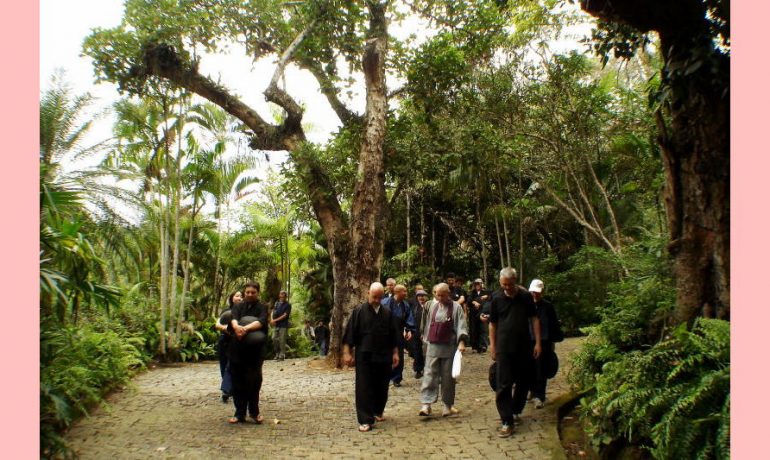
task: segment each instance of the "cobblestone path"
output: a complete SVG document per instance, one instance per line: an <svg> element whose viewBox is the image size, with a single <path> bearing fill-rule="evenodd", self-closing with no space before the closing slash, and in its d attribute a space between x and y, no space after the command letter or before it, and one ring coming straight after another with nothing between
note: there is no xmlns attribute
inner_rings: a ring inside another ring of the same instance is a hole
<svg viewBox="0 0 770 460"><path fill-rule="evenodd" d="M232 405L220 402L218 362L210 362L159 367L137 376L127 388L108 397L109 407L97 409L92 415L75 424L66 436L69 445L83 459L162 458L289 458L334 459L386 457L428 459L465 458L469 459L500 458L533 459L564 458L556 429L556 407L551 401L568 391L566 377L569 355L580 343L580 339L568 339L556 346L561 364L559 374L549 382L546 407L538 410L528 403L513 437L502 440L495 435L499 422L487 376L490 360L488 354L465 353L462 373L458 381L456 405L462 412L454 417L419 417L419 382L407 371L401 388L391 387L385 413L387 420L368 433L358 433L355 417L353 393L354 371L325 369L319 360L311 358L265 362L260 408L265 420L263 426L250 423L231 425L225 421L233 413ZM440 414L442 405L438 402L433 409ZM412 360L407 357L406 368L411 369Z"/></svg>

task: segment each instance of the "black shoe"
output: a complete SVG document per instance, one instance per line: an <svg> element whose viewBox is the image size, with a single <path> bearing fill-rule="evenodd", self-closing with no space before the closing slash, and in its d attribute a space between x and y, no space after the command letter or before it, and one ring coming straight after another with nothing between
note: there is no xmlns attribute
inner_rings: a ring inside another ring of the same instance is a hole
<svg viewBox="0 0 770 460"><path fill-rule="evenodd" d="M222 393L221 398L221 399L223 403L227 403L231 395L227 393Z"/></svg>
<svg viewBox="0 0 770 460"><path fill-rule="evenodd" d="M393 385L396 387L400 387L402 386L401 383L402 382L393 382Z"/></svg>
<svg viewBox="0 0 770 460"><path fill-rule="evenodd" d="M423 372L419 372L419 371L415 373L415 379L421 379L423 376Z"/></svg>

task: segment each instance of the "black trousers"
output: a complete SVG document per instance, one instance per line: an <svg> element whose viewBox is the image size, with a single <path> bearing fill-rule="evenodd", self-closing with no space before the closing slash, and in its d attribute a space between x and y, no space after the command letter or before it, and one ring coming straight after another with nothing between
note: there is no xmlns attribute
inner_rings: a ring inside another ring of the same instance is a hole
<svg viewBox="0 0 770 460"><path fill-rule="evenodd" d="M496 404L502 423L512 424L513 415L521 413L526 403L526 398L534 375L534 359L532 355L532 350L527 348L518 353L497 352L496 358L497 366L497 381Z"/></svg>
<svg viewBox="0 0 770 460"><path fill-rule="evenodd" d="M484 324L480 318L480 310L469 311L470 335L470 340L472 349L477 351L483 349L484 351L487 347Z"/></svg>
<svg viewBox="0 0 770 460"><path fill-rule="evenodd" d="M413 371L417 373L418 372L423 372L425 365L425 357L423 351L423 344L419 334L415 333L409 343L410 348L413 359Z"/></svg>
<svg viewBox="0 0 770 460"><path fill-rule="evenodd" d="M242 419L246 418L247 410L251 417L255 417L260 414L259 407L259 395L263 381L262 368L264 359L260 350L259 355L249 360L240 360L237 362L230 361L230 369L232 377L233 390L232 394L235 407L235 417Z"/></svg>
<svg viewBox="0 0 770 460"><path fill-rule="evenodd" d="M399 363L397 367L393 368L389 379L395 383L399 383L403 380L404 358L404 351L405 343L402 342L398 345Z"/></svg>
<svg viewBox="0 0 770 460"><path fill-rule="evenodd" d="M355 389L355 398L358 424L374 424L374 416L383 414L386 403L387 403L390 377L392 369L392 363L388 362L372 362L369 360L362 360L360 355L356 353L355 374L356 372Z"/></svg>
<svg viewBox="0 0 770 460"><path fill-rule="evenodd" d="M538 398L544 401L545 399L547 382L548 378L546 377L549 369L547 369L548 363L546 359L549 354L554 352L554 344L549 341L545 340L541 342L542 352L535 363L535 370L534 379L531 390L534 397Z"/></svg>

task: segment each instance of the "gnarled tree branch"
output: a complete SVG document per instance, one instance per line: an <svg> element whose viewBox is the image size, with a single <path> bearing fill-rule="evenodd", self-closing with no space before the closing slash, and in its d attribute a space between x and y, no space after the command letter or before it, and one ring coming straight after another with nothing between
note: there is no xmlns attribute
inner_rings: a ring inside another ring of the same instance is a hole
<svg viewBox="0 0 770 460"><path fill-rule="evenodd" d="M300 125L285 123L279 126L269 124L258 115L256 111L231 94L227 90L210 79L200 74L195 67L184 62L172 47L166 44L149 43L143 47L143 67L133 69L134 76L143 77L153 75L163 78L177 85L195 93L209 100L243 122L254 134L250 144L252 148L266 150L292 150L306 139Z"/></svg>

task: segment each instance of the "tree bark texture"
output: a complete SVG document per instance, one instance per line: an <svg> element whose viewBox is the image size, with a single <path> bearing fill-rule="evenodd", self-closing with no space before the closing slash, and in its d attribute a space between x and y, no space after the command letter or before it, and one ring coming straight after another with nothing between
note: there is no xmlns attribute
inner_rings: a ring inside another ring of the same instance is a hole
<svg viewBox="0 0 770 460"><path fill-rule="evenodd" d="M706 308L714 308L717 317L729 319L730 300L729 205L730 198L729 181L730 162L729 148L729 57L715 49L709 30L704 3L699 0L681 0L676 2L632 0L598 1L581 0L581 7L589 13L603 19L627 24L643 32L655 31L659 33L664 61L662 84L671 91L667 106L671 116L671 127L666 127L662 116L658 115L659 143L662 149L665 174L665 200L670 238L669 250L674 260L677 289L676 319L681 322L692 322Z"/></svg>

